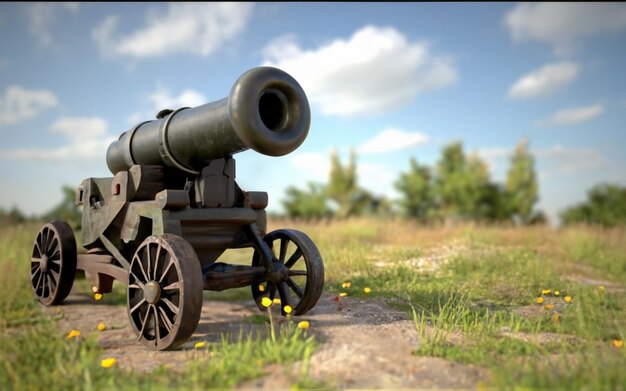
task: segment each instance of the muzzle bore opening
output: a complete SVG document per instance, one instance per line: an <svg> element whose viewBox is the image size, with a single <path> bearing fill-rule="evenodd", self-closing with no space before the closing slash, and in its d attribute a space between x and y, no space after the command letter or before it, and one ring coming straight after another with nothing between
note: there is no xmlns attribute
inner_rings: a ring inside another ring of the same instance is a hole
<svg viewBox="0 0 626 391"><path fill-rule="evenodd" d="M284 130L288 121L289 111L288 100L284 93L276 89L266 89L259 98L258 109L261 120L267 129L271 131L279 132Z"/></svg>

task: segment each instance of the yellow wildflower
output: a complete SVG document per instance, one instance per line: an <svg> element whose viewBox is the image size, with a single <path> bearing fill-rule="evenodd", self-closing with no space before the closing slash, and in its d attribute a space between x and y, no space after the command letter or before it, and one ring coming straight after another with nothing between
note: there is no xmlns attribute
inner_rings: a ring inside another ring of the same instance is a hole
<svg viewBox="0 0 626 391"><path fill-rule="evenodd" d="M564 299L565 302L570 303L572 301L572 297L570 296L565 296Z"/></svg>
<svg viewBox="0 0 626 391"><path fill-rule="evenodd" d="M102 331L106 330L106 325L102 322L98 324L97 329L100 331Z"/></svg>
<svg viewBox="0 0 626 391"><path fill-rule="evenodd" d="M342 288L345 289L350 288L351 286L351 282L347 281L342 283Z"/></svg>
<svg viewBox="0 0 626 391"><path fill-rule="evenodd" d="M116 363L116 359L114 358L108 358L101 361L101 367L105 368L109 368L115 365Z"/></svg>
<svg viewBox="0 0 626 391"><path fill-rule="evenodd" d="M551 293L553 291L550 289L543 289L541 293L543 294L541 295L547 295Z"/></svg>
<svg viewBox="0 0 626 391"><path fill-rule="evenodd" d="M552 310L554 307L554 305L552 304L547 304L546 306L545 304L545 309L548 310Z"/></svg>
<svg viewBox="0 0 626 391"><path fill-rule="evenodd" d="M265 290L265 286L263 284L259 284L258 289L260 292L264 292Z"/></svg>
<svg viewBox="0 0 626 391"><path fill-rule="evenodd" d="M560 315L558 314L554 314L552 317L552 321L555 323L559 323L560 321Z"/></svg>
<svg viewBox="0 0 626 391"><path fill-rule="evenodd" d="M554 296L559 296L560 295L560 291L556 290L554 292Z"/></svg>
<svg viewBox="0 0 626 391"><path fill-rule="evenodd" d="M200 349L205 347L206 346L206 342L205 341L201 341L196 343L195 342L194 348L196 349Z"/></svg>
<svg viewBox="0 0 626 391"><path fill-rule="evenodd" d="M278 298L274 298L273 301L274 304L279 304L277 305L281 304L281 300Z"/></svg>
<svg viewBox="0 0 626 391"><path fill-rule="evenodd" d="M604 292L606 289L603 285L599 285L598 288L598 289L600 292Z"/></svg>
<svg viewBox="0 0 626 391"><path fill-rule="evenodd" d="M346 292L342 292L338 295L341 297L346 297L348 294Z"/></svg>
<svg viewBox="0 0 626 391"><path fill-rule="evenodd" d="M536 303L538 304L542 304L544 301L543 297L539 297L537 298L536 299Z"/></svg>
<svg viewBox="0 0 626 391"><path fill-rule="evenodd" d="M364 293L369 294L372 292L372 289L368 287L366 287L363 289Z"/></svg>
<svg viewBox="0 0 626 391"><path fill-rule="evenodd" d="M305 330L305 331L309 329L309 322L307 321L302 321L300 322L299 322L297 327L301 330Z"/></svg>
<svg viewBox="0 0 626 391"><path fill-rule="evenodd" d="M267 297L263 297L261 301L262 306L268 308L272 305L272 300Z"/></svg>
<svg viewBox="0 0 626 391"><path fill-rule="evenodd" d="M80 335L80 332L77 330L74 329L70 331L66 337L68 339L70 339L81 336Z"/></svg>
<svg viewBox="0 0 626 391"><path fill-rule="evenodd" d="M92 291L93 293L97 293L98 291L98 287L96 286L92 286Z"/></svg>
<svg viewBox="0 0 626 391"><path fill-rule="evenodd" d="M613 344L615 348L622 348L623 344L623 341L618 339L614 340L613 339Z"/></svg>
<svg viewBox="0 0 626 391"><path fill-rule="evenodd" d="M286 305L283 307L283 311L287 314L290 314L292 311L292 307L290 305Z"/></svg>
<svg viewBox="0 0 626 391"><path fill-rule="evenodd" d="M104 296L100 293L96 293L94 294L94 298L96 301L100 301L103 297Z"/></svg>

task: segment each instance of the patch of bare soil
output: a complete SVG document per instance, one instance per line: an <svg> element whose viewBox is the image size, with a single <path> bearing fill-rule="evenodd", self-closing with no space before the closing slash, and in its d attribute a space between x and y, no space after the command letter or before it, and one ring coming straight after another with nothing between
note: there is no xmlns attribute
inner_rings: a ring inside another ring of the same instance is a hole
<svg viewBox="0 0 626 391"><path fill-rule="evenodd" d="M459 389L476 388L478 383L488 380L487 371L478 367L462 365L437 358L419 357L412 354L419 344L419 338L414 324L404 312L393 309L380 300L372 298L362 299L347 297L338 302L330 295L324 295L313 310L301 318L310 321L310 331L323 343L310 359L309 374L313 379L335 388L432 388ZM103 357L115 357L120 367L136 371L151 371L163 365L174 370L183 370L191 359L208 356L208 352L193 349L198 341L219 342L224 334L235 340L240 332L265 333L266 326L249 321L251 316L260 314L253 302L228 302L205 300L199 325L193 337L179 350L162 352L149 351L137 341L129 323L125 307L96 303L89 297L72 294L63 306L44 309L49 313L58 316L58 310L64 313L58 323L59 327L64 333L76 328L84 335L97 332L98 339L104 350ZM244 384L239 388L288 389L292 379L300 373L299 364L288 369L278 366L266 367L267 376ZM107 325L107 330L98 333L97 326L101 321Z"/></svg>
<svg viewBox="0 0 626 391"><path fill-rule="evenodd" d="M606 291L614 293L621 293L626 291L626 288L622 284L597 277L598 273L596 270L589 266L578 262L574 262L568 265L576 272L572 272L565 276L564 279L584 285L596 287L603 287Z"/></svg>

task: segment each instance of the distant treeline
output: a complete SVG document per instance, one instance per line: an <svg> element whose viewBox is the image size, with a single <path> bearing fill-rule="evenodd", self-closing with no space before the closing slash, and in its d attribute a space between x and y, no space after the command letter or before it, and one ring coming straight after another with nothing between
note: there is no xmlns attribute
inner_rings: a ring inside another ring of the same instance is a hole
<svg viewBox="0 0 626 391"><path fill-rule="evenodd" d="M68 186L62 186L63 198L59 204L51 210L41 215L36 215L28 216L15 207L8 211L0 208L0 224L22 223L30 221L45 221L62 220L68 222L76 229L80 229L82 218L81 210L75 203L75 188Z"/></svg>
<svg viewBox="0 0 626 391"><path fill-rule="evenodd" d="M399 200L394 202L384 197L375 195L358 185L356 154L352 152L348 163L344 165L334 151L330 156L331 169L327 183L309 183L307 189L287 188L283 204L286 217L309 220L363 216L383 216L402 215L426 223L474 221L492 223L508 223L521 225L546 223L545 214L534 207L538 198L538 183L534 165L534 158L529 151L526 140L521 140L511 157L505 183L496 183L491 180L487 165L476 153L466 156L461 142L455 142L444 147L440 158L433 167L421 164L414 158L410 158L408 171L401 173L394 184L401 196ZM626 187L609 184L599 184L590 190L586 202L565 209L561 214L561 222L566 225L575 223L594 224L610 227L626 224ZM0 224L20 223L33 220L43 221L62 220L69 222L76 230L81 228L81 210L74 202L75 196L74 187L62 186L63 198L60 204L47 213L37 216L27 216L15 207L9 210L0 209Z"/></svg>
<svg viewBox="0 0 626 391"><path fill-rule="evenodd" d="M287 217L305 219L339 218L367 215L402 215L427 223L470 221L493 223L509 223L518 225L541 224L546 222L545 213L535 209L539 191L534 157L529 151L526 140L520 140L511 157L505 182L501 184L491 180L486 162L476 154L466 155L461 142L452 143L444 147L440 158L433 167L421 164L414 158L410 159L408 171L401 173L394 184L401 197L396 202L374 195L358 185L356 154L352 152L348 163L343 165L335 151L330 154L331 169L327 183L309 183L307 189L299 189L292 186L287 189L283 204ZM591 190L588 201L565 210L561 215L563 224L579 223L598 224L605 226L626 225L626 189L615 185L600 185Z"/></svg>

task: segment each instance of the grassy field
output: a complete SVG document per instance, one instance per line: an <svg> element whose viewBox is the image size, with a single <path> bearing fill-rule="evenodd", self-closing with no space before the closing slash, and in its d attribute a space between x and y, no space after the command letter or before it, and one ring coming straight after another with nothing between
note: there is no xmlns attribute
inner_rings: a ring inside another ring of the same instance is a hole
<svg viewBox="0 0 626 391"><path fill-rule="evenodd" d="M308 233L319 247L326 263L326 291L365 297L362 286L372 287L371 296L381 297L411 315L421 342L413 354L440 357L453 361L489 369L490 381L477 387L613 390L626 389L626 347L621 346L626 335L626 230L620 229L606 230L584 227L555 231L545 227L523 228L484 227L480 226L424 227L403 221L350 220L339 222L300 224L284 221L272 223L277 227L295 227ZM209 362L190 362L186 375L172 374L163 369L151 374L131 374L118 367L104 368L100 367L101 351L94 336L87 336L80 341L68 341L54 326L54 317L44 316L33 296L28 281L29 254L38 225L0 228L0 287L0 389L95 389L120 387L136 389L203 388L230 388L246 380L261 376L266 365L306 361L319 343L292 325L280 330L274 341L270 338L253 340L243 335L239 341L206 346L215 353ZM293 384L305 388L316 385L304 375ZM353 283L349 289L340 287L345 280Z"/></svg>

